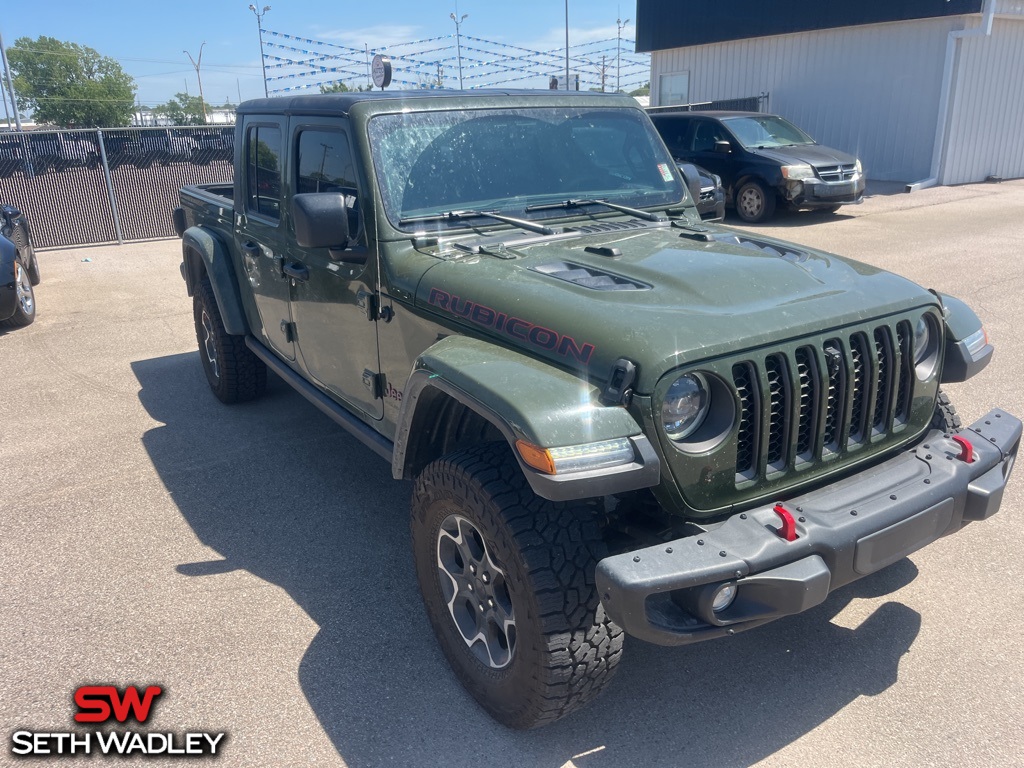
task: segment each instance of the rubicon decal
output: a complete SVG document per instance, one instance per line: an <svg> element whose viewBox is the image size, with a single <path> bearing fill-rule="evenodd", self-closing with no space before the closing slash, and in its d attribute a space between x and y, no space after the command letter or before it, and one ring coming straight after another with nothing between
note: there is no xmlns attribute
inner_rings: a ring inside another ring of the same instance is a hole
<svg viewBox="0 0 1024 768"><path fill-rule="evenodd" d="M226 733L198 732L181 733L152 731L118 730L75 731L69 732L17 730L11 735L11 754L18 757L95 755L140 755L197 757L218 755L226 740ZM148 722L157 699L165 692L160 685L150 685L142 689L133 685L120 689L112 685L88 685L74 691L73 701L77 709L72 719L77 723L123 724L132 719L141 725Z"/></svg>
<svg viewBox="0 0 1024 768"><path fill-rule="evenodd" d="M498 332L569 358L585 363L589 361L595 349L594 345L587 343L579 344L574 338L528 321L454 295L436 288L431 290L429 303L484 327L492 328Z"/></svg>

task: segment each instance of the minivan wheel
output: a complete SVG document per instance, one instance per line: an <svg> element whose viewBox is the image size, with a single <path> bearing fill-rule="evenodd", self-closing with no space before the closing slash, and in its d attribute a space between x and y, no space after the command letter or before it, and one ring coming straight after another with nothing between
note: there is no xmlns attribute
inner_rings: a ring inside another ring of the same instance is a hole
<svg viewBox="0 0 1024 768"><path fill-rule="evenodd" d="M735 205L736 211L740 218L749 223L757 223L770 218L774 213L776 205L775 195L760 181L755 179L746 182L740 186L735 195Z"/></svg>

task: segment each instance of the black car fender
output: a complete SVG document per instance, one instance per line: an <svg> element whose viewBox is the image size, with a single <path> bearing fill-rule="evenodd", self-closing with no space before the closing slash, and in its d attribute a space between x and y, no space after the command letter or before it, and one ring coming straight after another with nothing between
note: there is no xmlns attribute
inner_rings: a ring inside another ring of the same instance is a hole
<svg viewBox="0 0 1024 768"><path fill-rule="evenodd" d="M18 257L17 247L6 236L0 235L0 319L6 319L13 315L17 307L17 295L15 287L15 263Z"/></svg>
<svg viewBox="0 0 1024 768"><path fill-rule="evenodd" d="M209 277L227 334L235 335L245 335L249 333L249 326L244 312L236 277L228 249L221 239L204 227L193 226L182 234L183 248L182 276L186 283L188 295L193 296L204 275Z"/></svg>

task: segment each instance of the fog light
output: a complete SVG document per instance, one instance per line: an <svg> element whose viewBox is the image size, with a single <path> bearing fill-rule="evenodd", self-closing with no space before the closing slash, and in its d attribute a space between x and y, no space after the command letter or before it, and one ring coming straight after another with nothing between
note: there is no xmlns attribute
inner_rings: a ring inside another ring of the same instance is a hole
<svg viewBox="0 0 1024 768"><path fill-rule="evenodd" d="M737 594L737 588L735 584L728 583L723 585L717 590L712 601L712 609L714 613L719 613L727 609L734 601Z"/></svg>

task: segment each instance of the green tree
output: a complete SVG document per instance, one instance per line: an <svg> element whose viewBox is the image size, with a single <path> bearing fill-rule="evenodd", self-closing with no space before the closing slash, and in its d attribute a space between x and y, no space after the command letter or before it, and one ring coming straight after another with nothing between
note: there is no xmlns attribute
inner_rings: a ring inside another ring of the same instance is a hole
<svg viewBox="0 0 1024 768"><path fill-rule="evenodd" d="M323 94L348 92L352 90L343 82L339 81L328 85L324 84L320 85L320 93Z"/></svg>
<svg viewBox="0 0 1024 768"><path fill-rule="evenodd" d="M115 59L101 55L92 48L43 36L35 40L28 37L18 38L7 52L19 109L31 112L36 121L66 127L99 127L122 126L130 123L135 101L136 86L133 78L125 72Z"/></svg>
<svg viewBox="0 0 1024 768"><path fill-rule="evenodd" d="M204 124L203 100L199 97L179 92L165 104L155 107L153 111L171 120L174 125L200 125ZM212 111L212 107L206 103L206 113Z"/></svg>
<svg viewBox="0 0 1024 768"><path fill-rule="evenodd" d="M629 92L629 95L634 97L641 96L650 96L650 83L648 82L642 87Z"/></svg>

